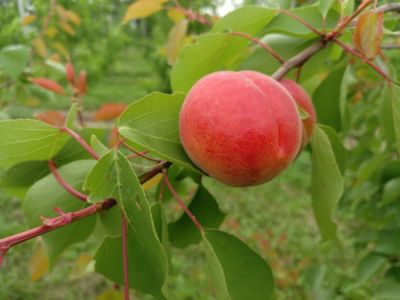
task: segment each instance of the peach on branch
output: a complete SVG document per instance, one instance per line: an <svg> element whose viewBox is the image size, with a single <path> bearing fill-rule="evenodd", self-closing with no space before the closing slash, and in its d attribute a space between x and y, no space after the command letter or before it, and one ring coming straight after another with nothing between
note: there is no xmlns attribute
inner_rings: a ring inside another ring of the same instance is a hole
<svg viewBox="0 0 400 300"><path fill-rule="evenodd" d="M291 94L291 95L297 104L302 109L308 114L307 118L302 120L303 126L303 130L301 148L304 148L309 142L313 132L316 121L316 114L314 106L308 94L302 87L292 80L283 79L278 82Z"/></svg>
<svg viewBox="0 0 400 300"><path fill-rule="evenodd" d="M300 118L294 101L288 92L275 80L263 74L252 71L221 71L207 75L197 82L188 93L181 110L179 127L181 140L184 148L189 156L204 172L230 186L247 186L256 185L271 180L287 168L296 156L300 148L302 127Z"/></svg>

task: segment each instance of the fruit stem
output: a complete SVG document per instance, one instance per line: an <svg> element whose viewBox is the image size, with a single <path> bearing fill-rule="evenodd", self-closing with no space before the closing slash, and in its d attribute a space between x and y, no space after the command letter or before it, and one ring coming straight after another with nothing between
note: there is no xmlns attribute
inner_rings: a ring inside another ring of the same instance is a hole
<svg viewBox="0 0 400 300"><path fill-rule="evenodd" d="M52 174L56 180L65 190L78 199L82 201L87 202L88 197L82 193L73 188L71 185L64 180L57 170L57 168L54 162L50 160L48 162L48 166Z"/></svg>
<svg viewBox="0 0 400 300"><path fill-rule="evenodd" d="M164 168L162 172L163 173L164 181L171 193L177 201L178 203L191 220L199 231L202 233L204 231L202 226L195 216L193 215L184 202L180 197L176 191L173 187L171 183L168 178L167 172Z"/></svg>

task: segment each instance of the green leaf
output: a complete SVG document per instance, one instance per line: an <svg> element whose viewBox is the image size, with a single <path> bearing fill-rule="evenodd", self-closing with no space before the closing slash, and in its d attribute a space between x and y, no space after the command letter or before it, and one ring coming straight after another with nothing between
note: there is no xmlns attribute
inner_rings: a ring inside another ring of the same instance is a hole
<svg viewBox="0 0 400 300"><path fill-rule="evenodd" d="M387 260L384 256L374 253L369 253L368 255L363 258L357 268L356 273L356 278L357 282L356 283L357 285L361 285L365 283L373 277L385 264Z"/></svg>
<svg viewBox="0 0 400 300"><path fill-rule="evenodd" d="M247 48L248 42L246 39L226 33L210 33L199 36L194 43L186 46L182 49L174 66L171 73L171 85L173 90L187 93L196 82L207 74L220 70L229 69L234 69L239 63L238 58L240 59L239 54Z"/></svg>
<svg viewBox="0 0 400 300"><path fill-rule="evenodd" d="M373 291L374 296L373 300L397 300L399 299L400 291L400 283L394 279L392 278L383 278L377 285L374 289L374 293Z"/></svg>
<svg viewBox="0 0 400 300"><path fill-rule="evenodd" d="M324 19L326 17L328 13L334 2L334 0L319 0L319 9Z"/></svg>
<svg viewBox="0 0 400 300"><path fill-rule="evenodd" d="M313 101L317 114L317 118L319 123L330 126L338 132L340 131L341 127L341 110L340 106L341 92L341 85L343 77L346 67L342 67L338 69L333 71L332 71L318 87L313 95Z"/></svg>
<svg viewBox="0 0 400 300"><path fill-rule="evenodd" d="M0 121L0 166L7 168L22 162L36 160L45 160L50 159L56 155L59 150L63 147L69 138L69 136L58 128L51 126L39 121L26 119L21 119L17 120L8 120Z"/></svg>
<svg viewBox="0 0 400 300"><path fill-rule="evenodd" d="M130 286L143 292L152 294L161 297L167 293L165 284L167 280L168 268L167 256L158 238L153 222L150 207L145 194L128 160L119 152L113 150L101 157L88 175L84 185L86 190L90 191L89 201L98 202L105 198L115 198L121 207L128 222L128 236L129 244L128 248L129 262ZM123 283L123 276L121 256L121 238L106 238L96 254L96 271L119 284ZM110 260L110 256L117 259Z"/></svg>
<svg viewBox="0 0 400 300"><path fill-rule="evenodd" d="M235 237L226 233L216 230L205 230L204 243L212 280L216 287L216 299L231 300L247 300L251 299L266 300L274 299L274 284L271 270L266 261L244 243Z"/></svg>
<svg viewBox="0 0 400 300"><path fill-rule="evenodd" d="M120 118L118 124L119 132L123 137L127 138L127 143L133 147L137 147L147 149L162 158L187 168L198 171L186 154L181 144L179 136L179 112L185 97L183 93L178 93L171 95L155 92L129 105Z"/></svg>
<svg viewBox="0 0 400 300"><path fill-rule="evenodd" d="M46 161L27 161L15 165L8 169L1 179L0 186L8 191L8 192L18 196L23 197L30 186L45 176L50 172ZM91 157L75 139L69 139L65 146L60 150L56 156L52 159L58 167L76 160L91 159ZM90 135L95 134L103 140L105 137L105 130L99 129L86 128L79 134L87 141Z"/></svg>
<svg viewBox="0 0 400 300"><path fill-rule="evenodd" d="M213 196L210 194L204 186L200 185L197 190L188 208L193 214L204 228L219 228L224 219L225 215L219 208L217 203ZM183 248L201 241L201 234L187 215L188 214L183 214L178 220L169 224L169 233L171 244L176 247Z"/></svg>
<svg viewBox="0 0 400 300"><path fill-rule="evenodd" d="M391 203L400 199L400 178L394 178L385 183L383 190L381 199L380 206L383 206Z"/></svg>
<svg viewBox="0 0 400 300"><path fill-rule="evenodd" d="M66 119L65 126L72 129L76 118L77 116L78 110L78 106L75 102L74 104L72 104L69 111L68 112Z"/></svg>
<svg viewBox="0 0 400 300"><path fill-rule="evenodd" d="M310 37L317 35L298 21L287 15L282 13L280 13L270 22L266 28L267 33L276 32L284 33L295 36ZM316 29L320 30L324 30L324 24L322 20L320 11L318 5L313 5L311 6L305 6L289 10L293 14L299 17L304 20ZM339 18L339 16L336 11L330 10L326 17L325 28L327 29L334 28Z"/></svg>
<svg viewBox="0 0 400 300"><path fill-rule="evenodd" d="M56 207L67 213L79 210L89 205L77 199L62 188L51 174L36 182L27 193L26 198L23 204L23 211L30 227L34 227L42 224L40 216L51 217L55 217L58 215L52 210ZM57 259L66 248L72 244L86 240L94 228L95 222L95 216L91 216L58 229L43 236L49 257L50 265L53 267ZM81 190L83 181L87 173L95 162L91 160L80 160L65 165L58 170L62 177L72 186L78 190Z"/></svg>
<svg viewBox="0 0 400 300"><path fill-rule="evenodd" d="M336 206L343 192L344 184L338 165L335 159L335 155L332 146L328 137L323 130L318 125L315 129L311 143L312 149L312 204L315 217L321 233L324 240L332 240L336 239L336 225L332 220L332 216Z"/></svg>
<svg viewBox="0 0 400 300"><path fill-rule="evenodd" d="M222 18L215 24L211 30L211 32L222 32L227 30L231 31L235 31L245 33L253 35L258 33L264 26L269 23L276 14L276 9L272 9L256 6L246 6L235 10Z"/></svg>
<svg viewBox="0 0 400 300"><path fill-rule="evenodd" d="M319 125L319 126L324 132L327 136L328 137L332 147L332 149L335 155L335 160L339 167L342 174L344 174L345 170L346 162L346 156L347 158L346 150L338 134L330 127L323 125Z"/></svg>
<svg viewBox="0 0 400 300"><path fill-rule="evenodd" d="M157 235L169 259L171 255L171 250L169 237L168 226L166 220L166 216L165 216L163 207L161 203L162 202L158 202L152 206L151 211Z"/></svg>
<svg viewBox="0 0 400 300"><path fill-rule="evenodd" d="M388 89L389 89L389 96L391 101L393 120L396 144L398 152L400 153L400 87L399 87L395 85L391 85Z"/></svg>
<svg viewBox="0 0 400 300"><path fill-rule="evenodd" d="M15 79L22 73L26 66L28 62L29 58L29 50L26 46L22 45L11 45L1 49L0 54L0 66L3 69L4 73L10 76Z"/></svg>
<svg viewBox="0 0 400 300"><path fill-rule="evenodd" d="M394 255L398 255L399 252L400 254L400 239L398 238L400 233L400 230L396 229L392 229L394 230L384 230L379 232L379 236L375 242L376 246L375 248L375 252L383 254L390 256Z"/></svg>
<svg viewBox="0 0 400 300"><path fill-rule="evenodd" d="M98 139L96 135L92 135L90 138L90 144L93 149L94 149L97 154L101 156L109 151L109 149Z"/></svg>

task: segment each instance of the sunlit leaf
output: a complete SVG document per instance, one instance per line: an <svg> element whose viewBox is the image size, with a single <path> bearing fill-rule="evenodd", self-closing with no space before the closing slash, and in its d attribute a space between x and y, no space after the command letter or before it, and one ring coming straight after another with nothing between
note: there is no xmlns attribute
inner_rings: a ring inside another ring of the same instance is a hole
<svg viewBox="0 0 400 300"><path fill-rule="evenodd" d="M29 260L28 265L31 281L35 282L39 280L49 272L49 261L46 250L42 241L40 239L39 242L33 252Z"/></svg>
<svg viewBox="0 0 400 300"><path fill-rule="evenodd" d="M167 53L167 60L170 65L173 65L178 55L180 50L184 44L187 30L189 22L185 19L182 19L182 20L176 23L171 29L168 36L168 39L166 47Z"/></svg>
<svg viewBox="0 0 400 300"><path fill-rule="evenodd" d="M185 15L179 9L175 7L168 9L167 15L174 23L178 23L182 20L185 19Z"/></svg>
<svg viewBox="0 0 400 300"><path fill-rule="evenodd" d="M60 131L60 129L36 120L30 120L21 119L17 120L8 120L0 121L0 166L9 167L18 163L35 160L44 160L52 158L65 144L69 138L67 134Z"/></svg>
<svg viewBox="0 0 400 300"><path fill-rule="evenodd" d="M111 288L106 290L96 297L96 300L123 300L124 298L124 293L122 290L118 290L114 288Z"/></svg>
<svg viewBox="0 0 400 300"><path fill-rule="evenodd" d="M161 1L155 0L138 0L129 5L129 6L127 10L123 19L123 24L125 24L130 21L133 20L138 19L145 18L154 14L162 10L163 8Z"/></svg>
<svg viewBox="0 0 400 300"><path fill-rule="evenodd" d="M383 37L383 12L368 12L358 17L355 29L353 33L353 41L356 48L360 53L364 54L367 58L371 59L378 55L380 51L380 47L381 41Z"/></svg>
<svg viewBox="0 0 400 300"><path fill-rule="evenodd" d="M76 33L74 28L68 23L64 21L59 21L58 24L61 29L66 33L71 36L74 36Z"/></svg>
<svg viewBox="0 0 400 300"><path fill-rule="evenodd" d="M37 16L35 15L26 15L22 20L21 22L23 26L26 26L34 22L37 18Z"/></svg>
<svg viewBox="0 0 400 300"><path fill-rule="evenodd" d="M84 253L80 255L75 259L74 264L69 274L69 278L72 279L76 279L84 276L88 273L87 268L92 259L92 256L88 254Z"/></svg>

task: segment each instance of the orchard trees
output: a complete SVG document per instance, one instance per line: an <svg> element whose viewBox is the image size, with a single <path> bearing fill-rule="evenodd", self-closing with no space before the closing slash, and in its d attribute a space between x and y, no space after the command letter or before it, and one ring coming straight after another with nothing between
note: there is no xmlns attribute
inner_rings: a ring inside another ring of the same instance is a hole
<svg viewBox="0 0 400 300"><path fill-rule="evenodd" d="M5 171L2 185L25 196L23 210L30 229L0 239L0 262L7 263L6 253L19 243L43 235L52 267L65 249L92 236L97 227L98 248L93 257L95 271L125 288L125 299L129 299L129 288L152 295L157 299L174 299L174 292L169 285L171 248L201 244L215 285L211 297L219 299L274 299L273 272L265 260L238 238L219 229L225 215L219 208L217 202L202 183L201 176L208 174L229 185L242 186L257 184L270 180L296 161L300 149L311 150L312 169L311 182L312 209L325 246L340 243L340 232L334 214L337 204L358 216L367 211L358 221L370 218L382 229L372 241L359 239L355 244L374 257L379 256L377 271L384 264L394 269L392 257L398 249L387 236L399 230L397 196L391 190L400 176L396 166L400 144L400 99L395 70L379 46L382 40L393 44L398 24L389 14L400 9L398 4L378 5L377 1L365 0L357 5L352 1L324 1L287 10L276 7L244 6L218 20L183 6L178 1L140 0L133 2L124 18L124 23L167 12L172 24L166 51L171 67L170 78L172 94L154 92L132 102L119 117L116 128L112 132L115 142L107 144L103 128L86 128L80 104L86 91L71 76L71 64L67 69L71 96L78 93L81 98L73 104L62 126L57 127L36 120L24 119L0 121L0 165ZM359 277L366 281L332 288L331 293L339 296L376 295L365 282L373 276L369 273ZM188 206L177 189L181 181L190 178L196 187ZM167 192L175 199L184 213L173 222L166 217L171 202L162 200ZM40 78L31 82L54 92L65 92L61 85ZM208 31L191 39L189 21ZM399 286L396 276L384 274L378 278ZM139 156L148 161L144 167L133 163ZM157 185L156 196L145 192L152 185ZM369 111L356 105L363 100ZM377 203L383 193L386 200L384 204ZM384 169L385 176L373 176Z"/></svg>

